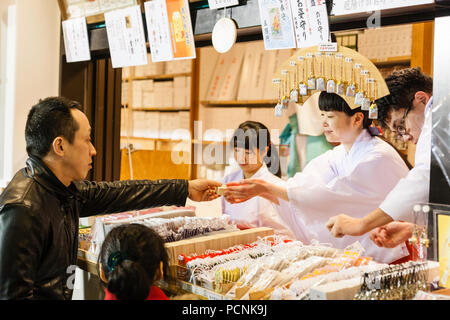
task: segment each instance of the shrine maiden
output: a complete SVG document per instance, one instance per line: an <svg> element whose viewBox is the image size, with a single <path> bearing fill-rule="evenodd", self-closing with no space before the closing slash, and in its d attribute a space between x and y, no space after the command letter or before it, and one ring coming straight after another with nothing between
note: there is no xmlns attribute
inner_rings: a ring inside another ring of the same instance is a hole
<svg viewBox="0 0 450 320"><path fill-rule="evenodd" d="M401 245L391 249L378 247L370 239L368 234L358 237L334 238L326 228L326 223L331 216L344 212L358 218L366 212L377 208L397 182L408 174L408 168L395 149L380 138L372 136L370 126L371 121L360 107L351 109L342 97L333 93L321 92L319 98L319 107L322 113L325 136L329 142L341 144L312 160L303 171L298 173L283 186L256 179L244 180L236 184L229 185L225 194L228 201L240 203L254 196L259 195L274 202L279 215L295 234L296 238L307 244L315 239L322 243L328 243L337 248L344 248L357 241L366 249L363 255L373 257L377 262L390 263L408 255L406 247Z"/></svg>
<svg viewBox="0 0 450 320"><path fill-rule="evenodd" d="M240 167L236 170L225 176L223 180L224 184L231 182L249 178L261 179L275 185L286 183L275 174L280 175L279 160L278 154L271 144L270 134L267 128L262 123L251 121L246 121L240 125L234 134L231 143L233 149L234 159ZM257 196L244 203L231 204L222 198L222 210L223 214L228 214L233 222L241 229L261 227L268 227L273 228L275 234L283 235L294 240L294 235L287 225L283 222L269 200ZM269 168L274 172L273 174Z"/></svg>

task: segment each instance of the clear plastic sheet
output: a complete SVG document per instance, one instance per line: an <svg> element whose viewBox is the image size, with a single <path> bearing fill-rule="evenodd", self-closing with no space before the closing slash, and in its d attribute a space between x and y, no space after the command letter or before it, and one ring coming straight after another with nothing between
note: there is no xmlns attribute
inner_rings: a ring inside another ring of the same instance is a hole
<svg viewBox="0 0 450 320"><path fill-rule="evenodd" d="M440 169L447 184L447 193L450 188L450 133L450 96L447 96L439 101L434 101L434 106L432 110L432 118L433 122L432 126L431 147L432 158Z"/></svg>

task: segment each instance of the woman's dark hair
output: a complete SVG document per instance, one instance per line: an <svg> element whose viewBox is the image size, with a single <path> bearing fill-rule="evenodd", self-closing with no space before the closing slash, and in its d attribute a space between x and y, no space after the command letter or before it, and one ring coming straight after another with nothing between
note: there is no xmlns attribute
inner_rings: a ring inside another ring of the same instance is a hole
<svg viewBox="0 0 450 320"><path fill-rule="evenodd" d="M242 148L248 150L259 149L261 153L265 151L267 146L269 148L266 155L264 156L263 161L267 166L270 172L279 177L281 177L281 172L279 156L277 151L271 142L270 132L266 126L260 122L250 121L242 122L234 133L230 145L235 148Z"/></svg>
<svg viewBox="0 0 450 320"><path fill-rule="evenodd" d="M144 225L138 224L128 224L119 226L111 230L106 237L101 248L98 260L98 265L102 267L105 277L108 281L106 286L108 291L116 295L117 299L122 300L145 300L149 294L150 288L153 283L157 270L159 270L161 261L163 264L163 271L164 279L168 281L168 256L162 239L154 230Z"/></svg>
<svg viewBox="0 0 450 320"><path fill-rule="evenodd" d="M34 156L42 159L49 152L54 139L59 136L66 138L71 143L73 143L76 131L79 129L79 125L71 115L71 109L77 109L81 110L81 106L78 102L67 99L63 97L50 97L40 101L32 107L28 115L25 129L26 149L29 156Z"/></svg>
<svg viewBox="0 0 450 320"><path fill-rule="evenodd" d="M322 91L319 97L319 109L323 111L334 111L343 112L349 116L352 116L358 112L360 112L364 114L363 127L364 129L368 129L368 131L372 136L376 136L387 143L392 147L393 147L403 160L408 168L411 170L412 166L404 155L390 142L383 136L377 133L377 129L373 131L369 129L372 123L372 120L368 118L368 112L361 110L361 107L353 109L350 108L345 100L337 94L333 93L329 93Z"/></svg>
<svg viewBox="0 0 450 320"><path fill-rule="evenodd" d="M350 108L347 103L342 97L335 93L329 93L325 91L321 91L319 98L319 109L323 111L336 112L343 112L350 117L359 112L363 114L364 118L362 127L365 129L369 129L373 121L368 117L368 111L364 111L360 107L353 109ZM370 134L374 136L374 134L369 130Z"/></svg>

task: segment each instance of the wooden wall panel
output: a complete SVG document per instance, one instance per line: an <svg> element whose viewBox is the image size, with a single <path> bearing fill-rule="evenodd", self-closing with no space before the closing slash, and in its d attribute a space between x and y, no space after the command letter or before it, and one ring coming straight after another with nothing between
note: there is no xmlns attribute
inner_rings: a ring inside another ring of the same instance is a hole
<svg viewBox="0 0 450 320"><path fill-rule="evenodd" d="M174 164L171 158L172 151L148 150L138 150L136 151L132 151L131 155L133 170L133 179L139 180L144 179L156 180L159 179L190 179L190 164ZM121 160L120 180L126 180L130 179L130 171L128 153L128 149L122 149L121 154L122 162Z"/></svg>

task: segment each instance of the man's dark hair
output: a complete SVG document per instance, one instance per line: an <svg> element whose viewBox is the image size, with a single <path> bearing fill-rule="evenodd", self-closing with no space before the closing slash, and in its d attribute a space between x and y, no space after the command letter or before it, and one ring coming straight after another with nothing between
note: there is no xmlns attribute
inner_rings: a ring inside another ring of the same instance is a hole
<svg viewBox="0 0 450 320"><path fill-rule="evenodd" d="M71 109L77 109L81 110L81 106L78 102L62 97L49 97L42 100L31 108L28 115L25 129L26 149L29 156L34 156L42 159L49 152L54 139L59 136L63 137L72 143L75 137L75 133L79 128L78 124L71 114Z"/></svg>
<svg viewBox="0 0 450 320"><path fill-rule="evenodd" d="M376 103L378 107L378 121L382 126L386 127L386 123L389 118L392 111L396 110L405 109L409 107L415 95L418 91L422 91L431 95L433 90L433 81L431 77L423 73L422 72L420 67L409 68L393 71L385 80L391 95L389 95L377 100Z"/></svg>

